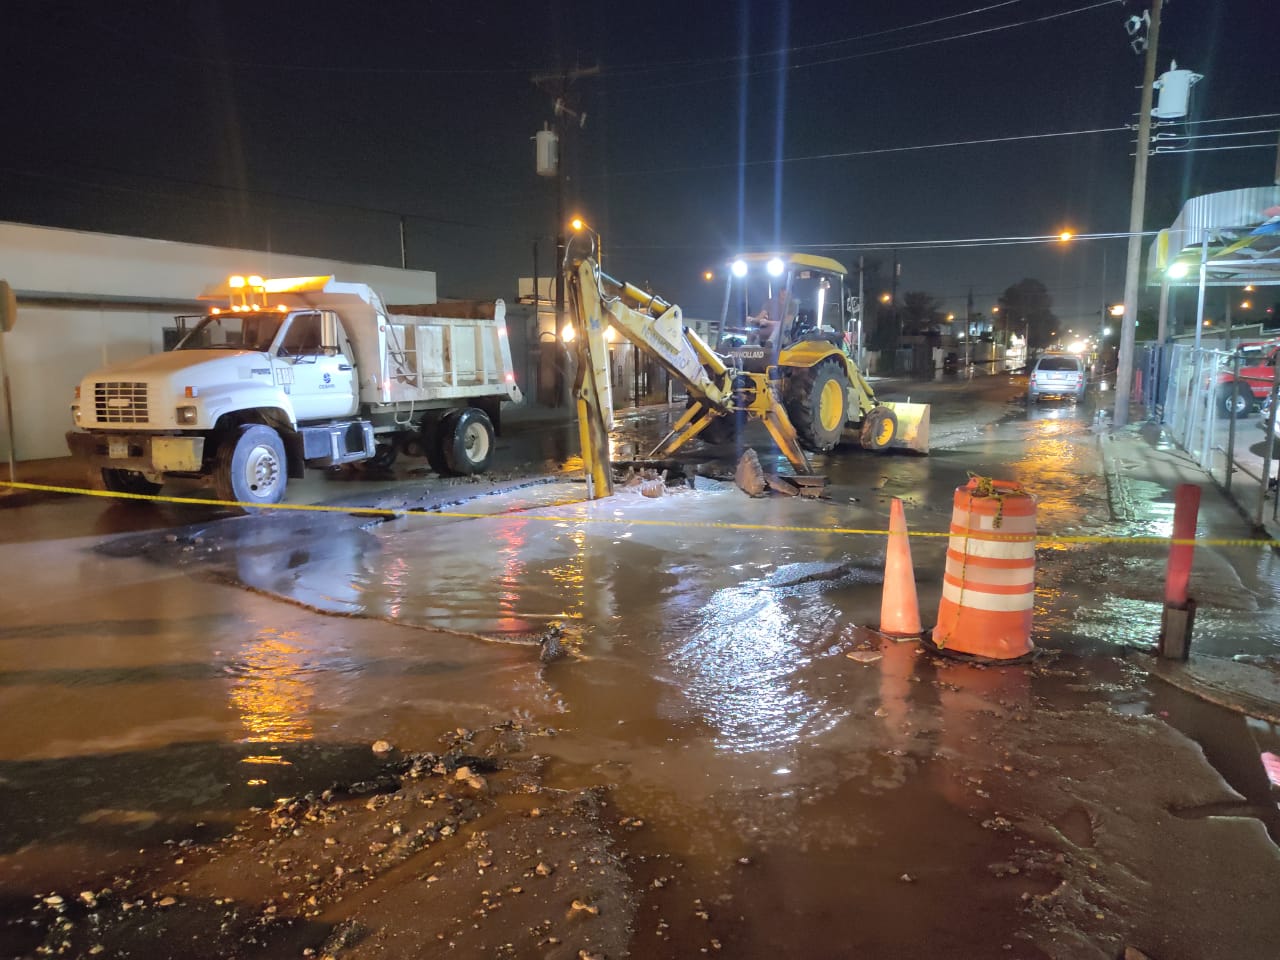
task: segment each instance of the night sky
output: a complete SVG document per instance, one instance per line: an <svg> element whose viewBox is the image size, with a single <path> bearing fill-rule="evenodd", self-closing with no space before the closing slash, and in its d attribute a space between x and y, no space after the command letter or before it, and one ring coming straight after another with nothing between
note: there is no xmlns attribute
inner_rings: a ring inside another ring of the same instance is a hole
<svg viewBox="0 0 1280 960"><path fill-rule="evenodd" d="M554 181L535 176L532 135L551 117L552 95L531 78L565 68L601 68L573 82L570 105L587 119L567 140L569 213L580 212L603 233L608 272L673 298L696 316L714 312L720 293L700 278L740 248L799 245L855 265L859 253L836 245L1127 230L1132 161L1129 132L816 159L819 155L1120 126L1135 119L1142 61L1130 48L1123 21L1147 4L1082 0L923 0L914 3L478 2L278 2L78 3L8 0L0 112L7 135L0 165L0 219L399 265L399 220L405 216L408 266L437 271L442 296L514 296L516 277L532 273L534 242L555 232ZM1121 297L1125 240L901 252L901 291L926 290L960 314L970 286L981 311L1024 275L1043 280L1067 324ZM1207 76L1194 90L1192 121L1280 112L1277 59L1280 2L1167 0L1160 46L1160 71L1173 59ZM1167 225L1188 195L1273 182L1275 150L1249 149L1152 158L1148 229ZM1186 133L1277 129L1280 118L1185 127ZM1276 140L1273 134L1184 142L1192 147ZM887 280L892 252L866 250ZM553 247L540 240L540 273L552 267Z"/></svg>

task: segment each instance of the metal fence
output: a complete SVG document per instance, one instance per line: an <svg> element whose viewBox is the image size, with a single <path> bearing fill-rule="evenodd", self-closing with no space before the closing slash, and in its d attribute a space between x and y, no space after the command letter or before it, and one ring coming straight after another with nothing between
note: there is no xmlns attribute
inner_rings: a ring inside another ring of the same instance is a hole
<svg viewBox="0 0 1280 960"><path fill-rule="evenodd" d="M1151 347L1145 355L1143 397L1167 428L1173 441L1214 478L1257 523L1280 518L1280 499L1273 478L1276 473L1276 397L1280 384L1274 376L1274 366L1267 369L1267 376L1242 374L1240 352L1178 344Z"/></svg>

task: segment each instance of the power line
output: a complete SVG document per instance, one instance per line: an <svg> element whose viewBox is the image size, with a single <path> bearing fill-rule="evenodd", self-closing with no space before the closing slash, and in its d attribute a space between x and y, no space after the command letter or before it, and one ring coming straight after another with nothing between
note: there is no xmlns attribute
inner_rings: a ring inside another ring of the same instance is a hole
<svg viewBox="0 0 1280 960"><path fill-rule="evenodd" d="M187 186L311 204L321 208L340 209L379 216L408 217L414 220L444 225L498 231L500 226L434 217L425 214L315 199L310 197L223 185L163 175L142 174L87 164L89 169ZM234 200L202 197L189 194L167 193L148 188L105 183L59 174L32 171L0 166L0 172L30 178L64 183L87 188L152 197L156 199L201 203L222 206L234 206Z"/></svg>
<svg viewBox="0 0 1280 960"><path fill-rule="evenodd" d="M1280 132L1280 128L1267 129L1190 135L1172 133L1166 134L1157 134L1153 139L1154 141L1167 140L1192 140L1215 139L1227 137L1235 137L1271 134Z"/></svg>
<svg viewBox="0 0 1280 960"><path fill-rule="evenodd" d="M941 238L922 240L873 241L857 242L816 242L787 244L788 249L862 250L885 251L896 249L906 251L938 249L952 249L991 246L1008 246L1052 243L1068 246L1084 241L1121 239L1134 235L1124 231L1074 234L1065 242L1060 234L966 238ZM614 251L652 250L707 250L719 245L715 241L702 244L673 245L669 244L641 245L609 244ZM760 244L750 244L740 252L769 252L773 247ZM1143 231L1136 236L1154 236L1160 231Z"/></svg>
<svg viewBox="0 0 1280 960"><path fill-rule="evenodd" d="M1131 129L1127 126L1106 127L1035 134L1017 135L882 148L790 157L653 169L612 172L609 177L621 177L694 172L710 170L770 165L776 163L792 163L839 159L844 159L968 146L985 145L1099 134L1127 132Z"/></svg>
<svg viewBox="0 0 1280 960"><path fill-rule="evenodd" d="M1177 154L1192 153L1217 152L1232 150L1257 149L1276 149L1276 142L1239 145L1228 145L1213 147L1185 148L1156 148L1154 153L1161 156Z"/></svg>
<svg viewBox="0 0 1280 960"><path fill-rule="evenodd" d="M673 67L679 67L731 63L789 55L871 39L892 34L921 28L986 12L1018 3L1024 0L1004 0L1000 2L958 13L848 37L809 44L791 46L753 53L726 55L718 57L697 58L675 61L666 61L656 64L652 63L624 65L606 70L609 76L632 76L647 72L666 71Z"/></svg>
<svg viewBox="0 0 1280 960"><path fill-rule="evenodd" d="M667 83L622 88L616 92L623 93L637 91L645 92L727 81L740 81L745 78L772 74L780 72L807 69L817 66L866 58L986 35L1020 27L1054 20L1106 6L1121 4L1125 0L1099 0L1092 4L1044 16L906 44L797 64L788 63L779 66L737 73Z"/></svg>

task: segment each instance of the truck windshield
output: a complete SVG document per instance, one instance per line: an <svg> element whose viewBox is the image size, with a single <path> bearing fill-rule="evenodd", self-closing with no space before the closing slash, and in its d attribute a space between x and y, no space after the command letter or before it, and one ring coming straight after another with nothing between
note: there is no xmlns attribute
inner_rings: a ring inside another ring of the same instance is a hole
<svg viewBox="0 0 1280 960"><path fill-rule="evenodd" d="M222 314L205 316L177 345L175 350L220 349L246 350L262 352L268 351L286 315L277 313Z"/></svg>

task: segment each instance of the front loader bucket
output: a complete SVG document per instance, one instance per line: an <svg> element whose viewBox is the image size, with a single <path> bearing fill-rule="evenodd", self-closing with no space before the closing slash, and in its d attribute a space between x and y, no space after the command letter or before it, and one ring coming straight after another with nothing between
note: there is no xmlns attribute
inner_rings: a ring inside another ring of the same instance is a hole
<svg viewBox="0 0 1280 960"><path fill-rule="evenodd" d="M897 418L897 432L890 446L897 448L904 448L925 454L929 453L930 404L902 402L883 401L883 405L891 409Z"/></svg>

